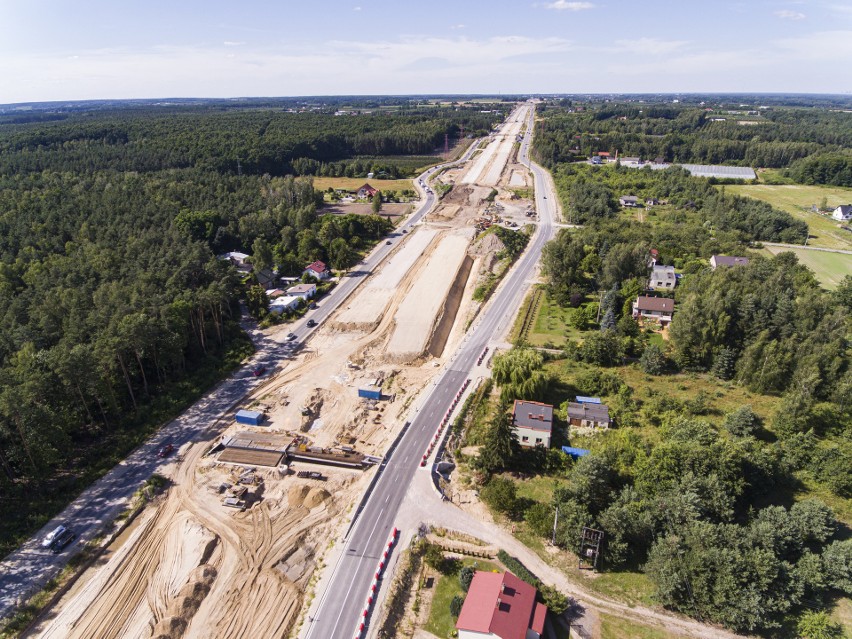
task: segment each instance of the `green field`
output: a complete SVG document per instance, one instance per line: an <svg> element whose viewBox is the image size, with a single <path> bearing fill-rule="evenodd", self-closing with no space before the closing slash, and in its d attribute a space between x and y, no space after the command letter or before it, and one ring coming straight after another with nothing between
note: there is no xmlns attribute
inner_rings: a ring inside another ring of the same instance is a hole
<svg viewBox="0 0 852 639"><path fill-rule="evenodd" d="M846 275L852 275L852 254L834 253L804 249L794 249L774 246L765 248L773 254L788 251L794 252L802 263L810 268L824 287L830 290L834 290Z"/></svg>
<svg viewBox="0 0 852 639"><path fill-rule="evenodd" d="M808 223L811 236L808 243L816 247L848 249L852 249L852 233L839 228L839 224L828 216L810 211L813 205L820 206L824 197L828 207L833 209L839 205L852 203L852 189L839 187L796 185L776 185L758 184L756 185L728 185L724 187L728 193L748 196L764 201L801 219Z"/></svg>
<svg viewBox="0 0 852 639"><path fill-rule="evenodd" d="M414 190L413 181L409 179L391 180L357 178L335 177L313 177L314 188L321 191L325 191L329 188L346 190L354 192L366 183L375 188L382 191L391 191Z"/></svg>
<svg viewBox="0 0 852 639"><path fill-rule="evenodd" d="M600 615L601 629L600 635L601 639L675 639L681 636L664 630L638 624L628 620L605 614Z"/></svg>

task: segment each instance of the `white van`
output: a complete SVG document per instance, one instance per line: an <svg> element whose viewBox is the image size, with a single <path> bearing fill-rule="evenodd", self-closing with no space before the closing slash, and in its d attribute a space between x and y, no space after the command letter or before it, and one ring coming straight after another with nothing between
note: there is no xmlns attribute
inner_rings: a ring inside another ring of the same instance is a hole
<svg viewBox="0 0 852 639"><path fill-rule="evenodd" d="M61 534L65 532L66 527L60 524L59 526L47 535L46 535L41 544L43 548L49 548L55 539L57 539Z"/></svg>

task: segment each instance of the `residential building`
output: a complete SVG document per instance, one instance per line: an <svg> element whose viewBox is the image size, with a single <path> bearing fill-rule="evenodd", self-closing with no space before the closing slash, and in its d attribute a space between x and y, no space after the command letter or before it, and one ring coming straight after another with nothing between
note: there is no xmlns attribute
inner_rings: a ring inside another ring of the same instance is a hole
<svg viewBox="0 0 852 639"><path fill-rule="evenodd" d="M476 571L474 575L455 627L458 631L458 639L540 639L543 633L547 610L546 606L536 601L537 590L533 587L509 572L499 573Z"/></svg>
<svg viewBox="0 0 852 639"><path fill-rule="evenodd" d="M551 444L551 440L553 416L553 405L521 400L515 400L513 408L513 429L521 446L529 447L542 446L549 448Z"/></svg>
<svg viewBox="0 0 852 639"><path fill-rule="evenodd" d="M734 256L712 255L710 259L710 264L713 270L721 266L725 266L729 267L736 266L746 266L749 262L749 258L738 256Z"/></svg>
<svg viewBox="0 0 852 639"><path fill-rule="evenodd" d="M278 288L268 289L265 292L268 299L275 299L282 296L286 295L286 291L282 289Z"/></svg>
<svg viewBox="0 0 852 639"><path fill-rule="evenodd" d="M269 312L280 314L286 311L295 310L303 299L299 297L286 295L284 296L278 297L270 302L269 307Z"/></svg>
<svg viewBox="0 0 852 639"><path fill-rule="evenodd" d="M330 278L330 271L325 263L321 261L316 261L309 265L308 265L302 275L308 275L316 279L323 280Z"/></svg>
<svg viewBox="0 0 852 639"><path fill-rule="evenodd" d="M659 259L659 251L656 249L650 249L650 253L649 266L653 268L656 264Z"/></svg>
<svg viewBox="0 0 852 639"><path fill-rule="evenodd" d="M841 205L836 208L833 212L832 216L835 220L840 221L847 221L852 219L852 204L847 205Z"/></svg>
<svg viewBox="0 0 852 639"><path fill-rule="evenodd" d="M676 276L674 266L669 266L654 264L648 286L649 290L671 290L675 288L676 284Z"/></svg>
<svg viewBox="0 0 852 639"><path fill-rule="evenodd" d="M238 270L251 270L251 265L248 261L250 257L249 255L241 252L234 251L219 255L217 259L230 261Z"/></svg>
<svg viewBox="0 0 852 639"><path fill-rule="evenodd" d="M674 309L674 300L669 298L657 297L639 296L632 306L632 314L635 319L648 320L652 320L658 322L664 326L671 322Z"/></svg>
<svg viewBox="0 0 852 639"><path fill-rule="evenodd" d="M567 405L567 414L569 423L573 427L584 428L605 429L609 428L611 421L607 405L586 402L580 403L569 402Z"/></svg>
<svg viewBox="0 0 852 639"><path fill-rule="evenodd" d="M278 272L270 269L262 269L255 274L259 285L265 289L274 288L279 280L279 276Z"/></svg>
<svg viewBox="0 0 852 639"><path fill-rule="evenodd" d="M646 198L645 201L645 206L648 207L652 207L660 204L660 200L656 198Z"/></svg>
<svg viewBox="0 0 852 639"><path fill-rule="evenodd" d="M304 299L308 299L313 298L316 294L317 288L315 283L309 283L305 284L300 284L287 289L286 293L291 296L300 297Z"/></svg>
<svg viewBox="0 0 852 639"><path fill-rule="evenodd" d="M634 207L638 205L638 197L630 195L624 195L619 198L619 202L621 206L628 207Z"/></svg>
<svg viewBox="0 0 852 639"><path fill-rule="evenodd" d="M366 183L361 187L357 190L357 197L360 199L364 199L371 198L379 191Z"/></svg>

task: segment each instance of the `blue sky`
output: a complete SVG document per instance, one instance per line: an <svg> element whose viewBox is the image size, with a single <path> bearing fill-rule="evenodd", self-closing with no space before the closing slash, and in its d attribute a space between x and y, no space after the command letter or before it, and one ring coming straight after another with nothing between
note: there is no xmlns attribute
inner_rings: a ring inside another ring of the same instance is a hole
<svg viewBox="0 0 852 639"><path fill-rule="evenodd" d="M0 103L70 99L441 93L710 92L718 91L852 93L852 2L841 0L591 0L585 1L431 0L427 2L376 0L266 0L144 0L0 0Z"/></svg>

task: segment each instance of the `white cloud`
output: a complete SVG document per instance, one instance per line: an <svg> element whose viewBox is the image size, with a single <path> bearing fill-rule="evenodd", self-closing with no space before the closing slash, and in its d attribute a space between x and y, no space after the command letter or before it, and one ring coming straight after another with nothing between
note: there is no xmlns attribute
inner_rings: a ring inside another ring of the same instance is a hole
<svg viewBox="0 0 852 639"><path fill-rule="evenodd" d="M579 1L557 0L553 2L545 4L545 8L554 10L567 11L578 11L591 9L595 6L592 2Z"/></svg>
<svg viewBox="0 0 852 639"><path fill-rule="evenodd" d="M239 41L224 41L222 45L231 47L235 46L242 46L246 44L245 42Z"/></svg>
<svg viewBox="0 0 852 639"><path fill-rule="evenodd" d="M629 40L615 40L617 51L645 55L658 55L670 53L681 48L687 44L687 41L674 41L662 40L654 38L640 38Z"/></svg>
<svg viewBox="0 0 852 639"><path fill-rule="evenodd" d="M4 78L0 92L0 103L29 101L104 98L151 98L180 96L225 97L234 96L403 93L481 93L522 90L505 78L523 78L527 92L540 82L564 72L564 60L559 54L572 48L567 39L506 36L481 39L411 35L388 40L316 42L313 46L293 45L265 48L249 45L240 48L236 57L232 48L159 46L146 49L122 48L76 51L78 59L68 59L68 52L30 56L26 58L0 55L0 77ZM536 60L532 73L529 59ZM365 72L371 81L364 85Z"/></svg>
<svg viewBox="0 0 852 639"><path fill-rule="evenodd" d="M806 15L800 12L785 9L774 12L774 15L782 19L787 19L796 21L805 19Z"/></svg>
<svg viewBox="0 0 852 639"><path fill-rule="evenodd" d="M466 25L462 24L455 24L450 27L451 30L457 30L464 29Z"/></svg>
<svg viewBox="0 0 852 639"><path fill-rule="evenodd" d="M362 7L360 6L355 6L353 9L353 11L357 12L362 10Z"/></svg>

